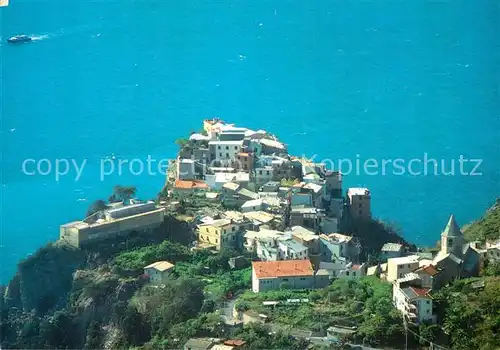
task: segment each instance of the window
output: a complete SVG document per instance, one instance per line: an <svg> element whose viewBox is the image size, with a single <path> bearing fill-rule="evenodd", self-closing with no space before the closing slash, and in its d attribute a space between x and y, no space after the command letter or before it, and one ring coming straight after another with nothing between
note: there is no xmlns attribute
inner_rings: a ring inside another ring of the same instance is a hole
<svg viewBox="0 0 500 350"><path fill-rule="evenodd" d="M218 147L219 151L221 148L220 144Z"/></svg>
<svg viewBox="0 0 500 350"><path fill-rule="evenodd" d="M234 149L237 150L239 148L236 146L234 146Z"/></svg>
<svg viewBox="0 0 500 350"><path fill-rule="evenodd" d="M353 276L355 277L356 276L356 272L354 270L353 272Z"/></svg>
<svg viewBox="0 0 500 350"><path fill-rule="evenodd" d="M430 301L428 300L427 299L426 304L430 304Z"/></svg>
<svg viewBox="0 0 500 350"><path fill-rule="evenodd" d="M403 274L401 273L399 273L399 278L402 278Z"/></svg>
<svg viewBox="0 0 500 350"><path fill-rule="evenodd" d="M218 243L218 239L215 239L215 243Z"/></svg>
<svg viewBox="0 0 500 350"><path fill-rule="evenodd" d="M237 156L237 159L240 160L240 156Z"/></svg>
<svg viewBox="0 0 500 350"><path fill-rule="evenodd" d="M448 245L453 245L453 239L449 238L448 241Z"/></svg>
<svg viewBox="0 0 500 350"><path fill-rule="evenodd" d="M229 158L229 153L226 153L226 157Z"/></svg>
<svg viewBox="0 0 500 350"><path fill-rule="evenodd" d="M207 227L206 230L207 234L209 231L209 229Z"/></svg>
<svg viewBox="0 0 500 350"><path fill-rule="evenodd" d="M360 214L358 215L360 215L364 214L363 213L362 209L361 211L360 209L358 213Z"/></svg>
<svg viewBox="0 0 500 350"><path fill-rule="evenodd" d="M223 234L227 233L226 232L225 228L223 231Z"/></svg>
<svg viewBox="0 0 500 350"><path fill-rule="evenodd" d="M268 174L266 175L270 175L270 171L265 172Z"/></svg>
<svg viewBox="0 0 500 350"><path fill-rule="evenodd" d="M362 208L363 206L363 204L361 203L359 203L359 208Z"/></svg>
<svg viewBox="0 0 500 350"><path fill-rule="evenodd" d="M346 271L346 276L349 276L349 271Z"/></svg>
<svg viewBox="0 0 500 350"><path fill-rule="evenodd" d="M219 153L219 156L222 157L222 153Z"/></svg>
<svg viewBox="0 0 500 350"><path fill-rule="evenodd" d="M411 266L412 265L408 264L408 268L411 268Z"/></svg>
<svg viewBox="0 0 500 350"><path fill-rule="evenodd" d="M226 146L226 150L229 150L229 146Z"/></svg>
<svg viewBox="0 0 500 350"><path fill-rule="evenodd" d="M282 278L282 281L287 282L288 282L288 278Z"/></svg>
<svg viewBox="0 0 500 350"><path fill-rule="evenodd" d="M259 175L262 175L262 170L260 170L259 173Z"/></svg>
<svg viewBox="0 0 500 350"><path fill-rule="evenodd" d="M232 229L233 233L235 231L236 227L233 226Z"/></svg>
<svg viewBox="0 0 500 350"><path fill-rule="evenodd" d="M234 241L235 240L235 236L232 236L232 240Z"/></svg>

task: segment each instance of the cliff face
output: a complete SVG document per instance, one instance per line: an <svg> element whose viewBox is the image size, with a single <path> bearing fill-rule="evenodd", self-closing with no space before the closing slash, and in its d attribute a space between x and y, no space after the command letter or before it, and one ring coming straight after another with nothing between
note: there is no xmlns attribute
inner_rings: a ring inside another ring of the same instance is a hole
<svg viewBox="0 0 500 350"><path fill-rule="evenodd" d="M32 256L19 263L18 271L7 287L5 298L5 307L10 308L14 307L26 311L30 311L34 310L37 315L44 315L47 311L64 303L67 296L71 288L74 273L79 266L80 268L85 261L84 253L67 246L55 243L42 248Z"/></svg>

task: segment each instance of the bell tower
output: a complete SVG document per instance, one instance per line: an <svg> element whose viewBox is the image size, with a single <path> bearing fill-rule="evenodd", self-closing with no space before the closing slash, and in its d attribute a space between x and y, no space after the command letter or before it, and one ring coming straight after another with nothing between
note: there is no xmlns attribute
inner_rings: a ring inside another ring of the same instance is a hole
<svg viewBox="0 0 500 350"><path fill-rule="evenodd" d="M454 216L452 213L444 230L441 235L441 254L445 255L450 253L454 254L457 258L462 258L463 252L464 236L455 220Z"/></svg>

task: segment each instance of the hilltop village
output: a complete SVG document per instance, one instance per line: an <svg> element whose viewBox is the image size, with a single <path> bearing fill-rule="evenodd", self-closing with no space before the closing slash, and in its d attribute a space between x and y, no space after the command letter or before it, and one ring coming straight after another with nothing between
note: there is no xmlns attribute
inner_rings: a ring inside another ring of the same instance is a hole
<svg viewBox="0 0 500 350"><path fill-rule="evenodd" d="M270 132L239 127L215 118L203 121L202 130L177 140L179 151L176 159L171 161L163 189L155 200L142 201L135 198L135 188L116 186L110 199L93 202L84 219L61 225L59 239L19 264L19 271L3 292L1 311L2 346L28 348L73 348L210 349L214 350L249 349L363 348L363 344L395 348L433 348L439 343L465 349L483 343L495 346L500 340L488 333L494 327L489 310L476 315L475 322L485 321L480 337L463 331L462 311L471 300L476 305L490 305L498 280L473 277L499 275L500 243L496 224L487 223L488 237L481 226L474 226L476 240L466 239L453 214L435 239L440 241L436 249L418 249L372 217L372 192L367 188L343 188L342 173L327 169L324 164L288 154L288 146ZM466 299L457 297L457 284L469 293ZM491 221L495 222L498 210L496 206ZM465 318L471 318L471 311L463 313Z"/></svg>

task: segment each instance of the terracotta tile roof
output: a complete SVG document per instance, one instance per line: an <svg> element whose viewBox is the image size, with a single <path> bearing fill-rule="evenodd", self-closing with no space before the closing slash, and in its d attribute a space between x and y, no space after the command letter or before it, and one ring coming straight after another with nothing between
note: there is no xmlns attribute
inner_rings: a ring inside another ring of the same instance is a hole
<svg viewBox="0 0 500 350"><path fill-rule="evenodd" d="M247 157L250 156L249 153L245 152L241 152L236 155L241 156Z"/></svg>
<svg viewBox="0 0 500 350"><path fill-rule="evenodd" d="M272 278L292 276L313 276L313 269L310 260L285 260L283 261L252 262L252 266L257 278Z"/></svg>
<svg viewBox="0 0 500 350"><path fill-rule="evenodd" d="M179 189L208 189L209 187L205 182L197 180L192 181L184 180L176 180L175 183L174 188Z"/></svg>
<svg viewBox="0 0 500 350"><path fill-rule="evenodd" d="M245 342L247 341L237 339L235 340L229 339L231 340L228 340L224 341L224 345L235 346L241 346L247 343Z"/></svg>
<svg viewBox="0 0 500 350"><path fill-rule="evenodd" d="M361 265L352 265L351 268L353 270L359 270L361 267Z"/></svg>
<svg viewBox="0 0 500 350"><path fill-rule="evenodd" d="M415 293L417 295L423 297L428 296L429 288L424 288L410 287Z"/></svg>
<svg viewBox="0 0 500 350"><path fill-rule="evenodd" d="M416 270L416 272L424 271L425 272L431 276L437 275L441 271L437 270L436 266L435 266L431 264L431 265L424 266Z"/></svg>

